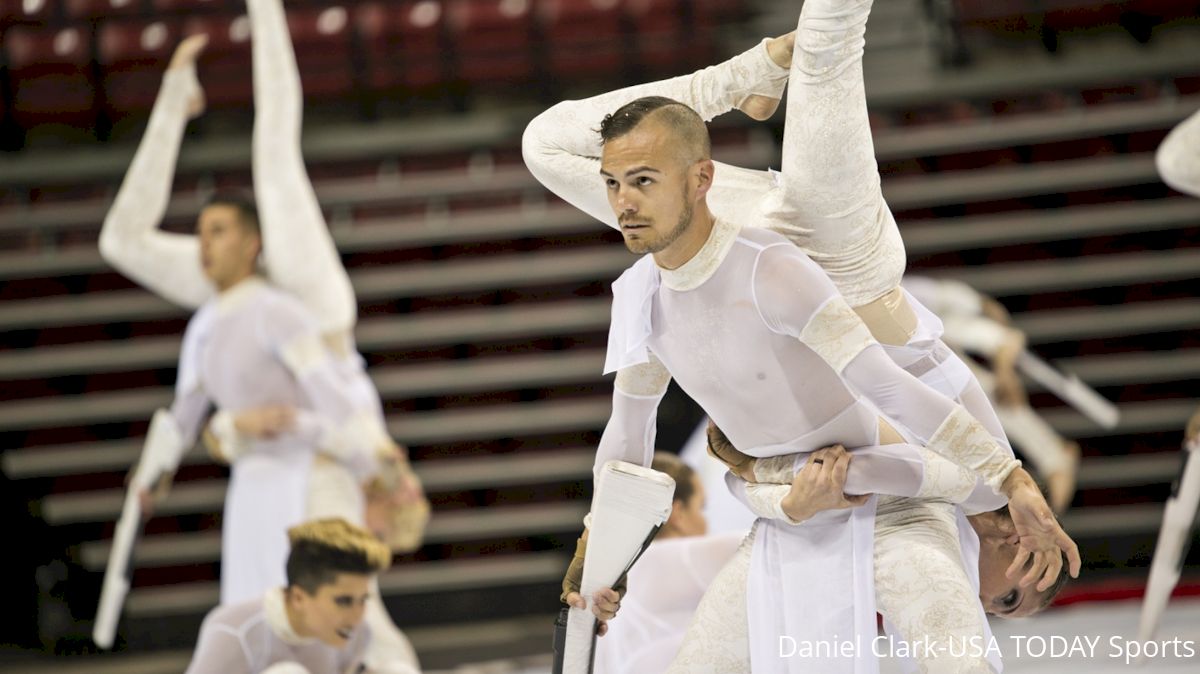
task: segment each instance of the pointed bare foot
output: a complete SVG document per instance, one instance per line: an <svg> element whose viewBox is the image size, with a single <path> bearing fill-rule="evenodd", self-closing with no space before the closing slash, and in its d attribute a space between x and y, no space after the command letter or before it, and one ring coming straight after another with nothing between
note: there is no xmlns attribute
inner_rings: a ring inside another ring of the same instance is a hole
<svg viewBox="0 0 1200 674"><path fill-rule="evenodd" d="M185 38L177 47L168 66L168 70L180 70L194 67L197 59L206 47L208 43L208 35L198 34ZM204 112L206 105L203 89L197 85L196 89L187 102L187 113L189 119L194 119Z"/></svg>
<svg viewBox="0 0 1200 674"><path fill-rule="evenodd" d="M737 108L753 119L760 121L770 118L776 112L781 99L757 94L752 94L742 101ZM767 42L767 51L769 56L775 64L781 68L790 68L794 46L795 35L794 31L785 35L774 38Z"/></svg>

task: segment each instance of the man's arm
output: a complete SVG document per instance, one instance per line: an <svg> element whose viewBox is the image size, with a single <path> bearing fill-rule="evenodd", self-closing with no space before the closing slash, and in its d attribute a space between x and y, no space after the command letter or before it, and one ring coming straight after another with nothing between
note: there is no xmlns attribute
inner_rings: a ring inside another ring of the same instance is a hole
<svg viewBox="0 0 1200 674"><path fill-rule="evenodd" d="M1165 183L1174 189L1200 198L1200 110L1171 131L1156 151L1156 164L1160 175Z"/></svg>
<svg viewBox="0 0 1200 674"><path fill-rule="evenodd" d="M192 36L180 44L165 75L145 133L116 197L105 218L99 240L101 256L124 275L171 302L190 308L196 308L213 295L214 289L201 270L198 243L194 236L170 233L158 229L167 209L177 156L188 119L198 113L203 104L203 95L196 78L194 61L207 42L206 36Z"/></svg>
<svg viewBox="0 0 1200 674"><path fill-rule="evenodd" d="M675 100L691 108L707 121L733 109L753 95L780 97L788 71L774 62L764 42L720 64L687 75L626 88L578 101L564 101L550 108L530 122L524 133L522 147L525 162L531 173L551 191L572 205L611 227L616 228L616 219L608 202L605 186L599 175L602 147L598 130L604 118L625 104L644 96L664 96Z"/></svg>
<svg viewBox="0 0 1200 674"><path fill-rule="evenodd" d="M891 361L862 322L817 265L792 246L780 242L761 251L754 282L758 308L768 329L797 338L827 362L845 381L889 417L908 429L921 444L978 474L995 493L1007 495L1017 528L1029 537L1021 544L1040 555L1035 566L1059 562L1048 554L1051 544L1061 548L1070 558L1072 575L1078 574L1079 562L1077 547L1061 529L1032 479L1008 449L1002 446L963 407L925 385Z"/></svg>
<svg viewBox="0 0 1200 674"><path fill-rule="evenodd" d="M649 467L655 446L657 407L668 387L671 377L664 365L651 352L649 362L619 369L614 382L613 411L601 437L594 466L594 479L607 462L617 460ZM576 550L563 581L561 599L569 605L586 609L586 602L579 592L588 538L590 515L585 521L585 530L577 542ZM614 616L624 587L618 590L604 589L593 596L593 612L601 622L601 635L607 628L603 623Z"/></svg>
<svg viewBox="0 0 1200 674"><path fill-rule="evenodd" d="M211 624L208 617L202 627L197 643L196 650L185 674L255 674L246 646L238 636L226 626Z"/></svg>

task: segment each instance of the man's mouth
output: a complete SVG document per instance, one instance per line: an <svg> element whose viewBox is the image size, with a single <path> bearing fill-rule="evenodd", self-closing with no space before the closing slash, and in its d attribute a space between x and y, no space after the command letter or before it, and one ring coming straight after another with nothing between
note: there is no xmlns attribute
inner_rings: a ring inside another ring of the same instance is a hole
<svg viewBox="0 0 1200 674"><path fill-rule="evenodd" d="M336 629L336 633L342 640L349 640L352 634L352 628L342 628L337 630Z"/></svg>

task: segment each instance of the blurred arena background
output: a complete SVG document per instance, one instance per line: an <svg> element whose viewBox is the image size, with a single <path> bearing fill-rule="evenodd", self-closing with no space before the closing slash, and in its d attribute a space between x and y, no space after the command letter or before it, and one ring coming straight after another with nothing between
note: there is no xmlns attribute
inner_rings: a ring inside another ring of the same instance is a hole
<svg viewBox="0 0 1200 674"><path fill-rule="evenodd" d="M555 101L694 69L794 28L798 3L761 0L300 0L286 4L307 97L304 156L361 301L358 340L389 410L392 434L408 445L435 507L425 546L399 559L380 582L391 614L413 640L425 668L504 672L545 666L561 577L587 507L594 447L610 410L611 382L600 376L609 312L609 283L632 261L616 234L543 191L520 161L520 133L533 114ZM1083 551L1084 573L1064 590L1052 615L1129 615L1131 637L1163 506L1179 467L1183 425L1200 401L1200 202L1169 190L1154 172L1153 151L1170 128L1200 107L1200 4L1195 0L876 0L867 36L867 88L884 189L906 240L910 270L957 278L1002 301L1035 350L1119 404L1122 422L1105 431L1034 386L1031 400L1059 432L1083 445L1079 492L1062 521ZM167 225L188 230L205 195L222 186L249 186L251 110L249 31L237 0L0 0L0 443L6 576L0 668L7 672L176 672L184 669L204 613L216 602L220 519L226 471L193 451L138 549L135 579L114 654L96 654L88 636L126 472L135 460L151 412L169 401L185 312L134 286L102 263L95 244L100 224L142 130L168 58L182 35L207 31L211 41L199 68L210 109L188 128ZM713 126L716 157L732 164L778 167L782 113L763 125L733 113ZM677 451L701 416L693 404L675 390L660 410L660 444ZM1200 595L1200 552L1192 551L1177 595Z"/></svg>

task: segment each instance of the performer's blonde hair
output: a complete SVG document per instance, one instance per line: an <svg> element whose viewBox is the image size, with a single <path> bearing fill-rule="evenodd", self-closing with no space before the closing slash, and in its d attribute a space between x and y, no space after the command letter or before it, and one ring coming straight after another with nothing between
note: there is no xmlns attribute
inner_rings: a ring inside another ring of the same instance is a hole
<svg viewBox="0 0 1200 674"><path fill-rule="evenodd" d="M301 587L313 594L319 586L332 582L338 573L369 575L381 572L391 565L391 553L388 547L365 529L355 526L340 518L330 518L305 522L289 529L288 535L291 548L287 564L287 574L289 585Z"/></svg>

